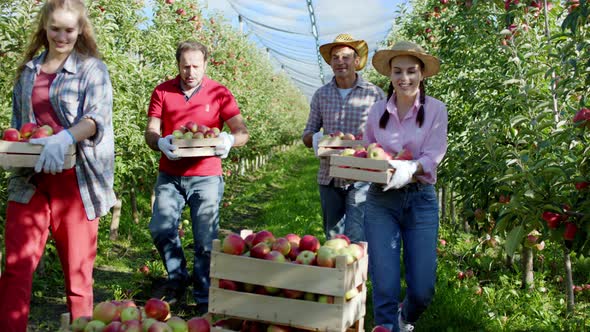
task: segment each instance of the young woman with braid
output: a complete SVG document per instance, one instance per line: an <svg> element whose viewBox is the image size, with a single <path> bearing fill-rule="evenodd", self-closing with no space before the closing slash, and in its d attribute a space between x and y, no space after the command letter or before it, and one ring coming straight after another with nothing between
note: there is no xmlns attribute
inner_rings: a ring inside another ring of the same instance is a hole
<svg viewBox="0 0 590 332"><path fill-rule="evenodd" d="M385 185L372 184L367 195L365 218L365 233L369 254L369 267L373 288L373 299L375 324L384 326L393 331L413 331L413 325L428 306L434 294L436 274L436 250L439 220L437 199L434 187L437 167L446 153L448 120L446 106L440 101L426 95L423 79L438 73L440 60L428 54L419 46L409 42L401 41L395 44L392 49L377 51L372 60L373 66L380 73L390 78L391 82L387 99L374 104L369 113L365 138L368 143L379 143L388 153L395 154L404 149L412 152L413 160L391 160L390 164L395 170L390 182ZM407 289L405 298L400 306L400 257L402 245Z"/></svg>

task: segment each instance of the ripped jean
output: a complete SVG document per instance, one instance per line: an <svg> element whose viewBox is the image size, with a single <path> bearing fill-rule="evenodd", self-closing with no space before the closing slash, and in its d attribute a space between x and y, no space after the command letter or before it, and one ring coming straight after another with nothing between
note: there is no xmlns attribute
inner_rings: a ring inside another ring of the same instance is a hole
<svg viewBox="0 0 590 332"><path fill-rule="evenodd" d="M415 323L434 297L436 277L436 249L439 223L437 198L433 185L427 184L412 183L400 189L383 192L381 186L372 184L368 192L365 213L365 235L368 243L369 263L369 271L372 283L375 325L383 325L393 331L398 331L398 309L401 291L400 254L403 243L403 258L407 288L402 314L405 322Z"/></svg>

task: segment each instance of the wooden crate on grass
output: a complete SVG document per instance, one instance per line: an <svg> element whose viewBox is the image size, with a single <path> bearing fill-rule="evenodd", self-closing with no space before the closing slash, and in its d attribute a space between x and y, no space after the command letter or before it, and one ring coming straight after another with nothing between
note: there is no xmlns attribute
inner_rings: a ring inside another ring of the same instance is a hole
<svg viewBox="0 0 590 332"><path fill-rule="evenodd" d="M215 138L191 139L173 139L171 143L179 148L173 152L180 157L194 157L215 156L215 146L223 143L223 139L217 137Z"/></svg>
<svg viewBox="0 0 590 332"><path fill-rule="evenodd" d="M344 140L338 137L325 137L318 143L318 156L322 157L326 157L330 156L334 154L339 154L343 149L347 148L351 148L358 145L362 145L362 141L356 140Z"/></svg>
<svg viewBox="0 0 590 332"><path fill-rule="evenodd" d="M332 155L330 158L330 163L329 176L339 178L358 181L372 182L376 183L387 184L391 178L394 171L386 160L378 160L366 158L362 158L347 156Z"/></svg>
<svg viewBox="0 0 590 332"><path fill-rule="evenodd" d="M307 330L332 331L363 330L364 319L366 308L366 285L368 265L368 256L366 252L366 243L364 243L365 255L359 260L347 265L345 256L336 256L336 267L332 268L273 261L226 254L220 251L221 244L220 240L214 240L210 269L211 285L209 293L209 313L272 324L285 325ZM219 279L231 280L237 282L326 295L334 297L334 303L326 303L223 289L219 287ZM357 295L348 300L344 297L353 287L360 291Z"/></svg>
<svg viewBox="0 0 590 332"><path fill-rule="evenodd" d="M17 142L0 140L0 165L6 167L34 167L37 162L44 147L43 145L31 144L27 142ZM69 169L75 166L76 160L76 145L70 145L66 153L64 160L64 169Z"/></svg>

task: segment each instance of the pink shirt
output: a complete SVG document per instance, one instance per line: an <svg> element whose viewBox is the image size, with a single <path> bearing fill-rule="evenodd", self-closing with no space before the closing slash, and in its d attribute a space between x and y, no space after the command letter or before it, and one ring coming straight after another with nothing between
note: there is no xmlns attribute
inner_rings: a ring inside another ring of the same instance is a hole
<svg viewBox="0 0 590 332"><path fill-rule="evenodd" d="M435 184L437 167L442 160L447 150L447 136L448 116L445 104L434 98L426 96L424 108L424 121L421 128L416 121L419 108L419 96L417 96L413 107L401 121L398 117L394 94L387 103L387 110L390 114L388 122L385 129L379 128L379 121L385 110L385 100L379 101L374 104L369 112L364 140L369 143L377 142L388 152L394 155L404 149L409 149L417 161L421 164L425 175L417 176L418 182Z"/></svg>

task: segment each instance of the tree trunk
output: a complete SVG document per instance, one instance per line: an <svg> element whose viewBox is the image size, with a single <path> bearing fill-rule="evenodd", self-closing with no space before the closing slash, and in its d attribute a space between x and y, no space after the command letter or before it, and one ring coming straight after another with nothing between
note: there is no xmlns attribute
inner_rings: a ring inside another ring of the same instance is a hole
<svg viewBox="0 0 590 332"><path fill-rule="evenodd" d="M135 188L131 188L130 194L130 198L132 210L132 216L135 223L136 224L140 223L139 222L139 216L137 204L137 198L135 190Z"/></svg>
<svg viewBox="0 0 590 332"><path fill-rule="evenodd" d="M111 225L110 226L110 240L113 241L117 240L118 236L118 228L119 228L121 212L122 203L123 202L119 199L118 198L113 208Z"/></svg>
<svg viewBox="0 0 590 332"><path fill-rule="evenodd" d="M523 271L522 278L522 289L534 289L534 273L533 269L534 265L533 260L534 256L532 248L527 247L523 245L522 254L522 267Z"/></svg>
<svg viewBox="0 0 590 332"><path fill-rule="evenodd" d="M564 249L564 262L566 278L566 283L565 287L567 303L567 312L571 315L574 311L574 306L575 302L574 300L573 281L571 263L570 251L566 246Z"/></svg>

